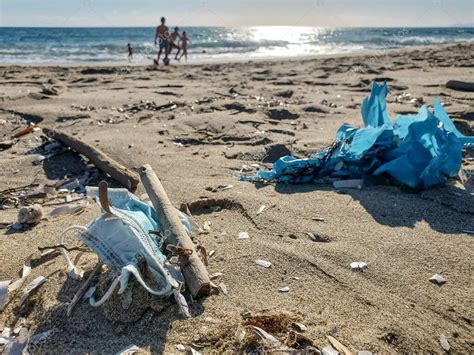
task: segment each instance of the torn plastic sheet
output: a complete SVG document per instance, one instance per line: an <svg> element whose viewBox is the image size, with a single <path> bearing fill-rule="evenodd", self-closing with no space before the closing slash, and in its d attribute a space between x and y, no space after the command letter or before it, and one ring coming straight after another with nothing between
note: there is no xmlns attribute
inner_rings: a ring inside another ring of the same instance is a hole
<svg viewBox="0 0 474 355"><path fill-rule="evenodd" d="M417 115L399 115L393 124L388 116L386 105L387 85L374 83L370 96L365 99L362 105L362 116L365 128L356 128L346 124L342 125L336 135L336 143L306 159L297 159L290 156L283 157L273 164L272 169L259 171L253 176L239 176L244 181L273 181L293 183L305 183L324 177L357 179L367 175L387 175L400 184L416 189L424 189L445 183L449 178L457 175L461 167L462 147L474 147L474 137L464 136L458 131L438 100L434 100L434 112L429 111L426 106L422 106Z"/></svg>

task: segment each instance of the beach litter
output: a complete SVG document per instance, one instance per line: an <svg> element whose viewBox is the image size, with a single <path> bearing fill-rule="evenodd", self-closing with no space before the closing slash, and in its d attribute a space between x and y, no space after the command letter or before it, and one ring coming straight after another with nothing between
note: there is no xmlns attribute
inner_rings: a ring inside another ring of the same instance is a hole
<svg viewBox="0 0 474 355"><path fill-rule="evenodd" d="M290 288L287 286L280 288L278 291L282 293L286 293L290 291Z"/></svg>
<svg viewBox="0 0 474 355"><path fill-rule="evenodd" d="M140 170L140 177L153 206L142 201L125 189L109 189L105 182L101 182L98 188L86 187L88 196L94 197L101 208L102 214L85 226L72 226L61 235L61 245L64 245L64 236L71 231L77 232L76 236L97 254L100 261L76 294L68 309L68 316L72 314L74 307L86 295L90 305L96 307L101 306L111 298L114 292L118 288L117 294L122 295L121 308L125 310L130 308L133 301L129 280L132 275L147 292L161 298L173 296L182 315L186 317L190 316L188 305L182 294L184 285L193 298L208 295L211 289L211 283L203 262L198 256L197 248L190 237L197 229L194 223L185 215L172 206L161 184L149 165L145 165ZM110 286L97 302L94 296L96 288L91 285L95 276L101 272L103 263L115 275ZM68 266L68 272L81 276L69 257L65 247L60 248ZM222 283L220 288L224 294L228 291Z"/></svg>
<svg viewBox="0 0 474 355"><path fill-rule="evenodd" d="M451 347L448 341L446 336L445 335L441 335L439 339L441 347L447 352L449 352L451 348Z"/></svg>
<svg viewBox="0 0 474 355"><path fill-rule="evenodd" d="M257 217L259 215L265 210L266 206L267 205L261 205L257 211L256 213Z"/></svg>
<svg viewBox="0 0 474 355"><path fill-rule="evenodd" d="M238 239L242 240L247 239L251 238L250 237L248 233L249 232L241 231L243 232L239 232L239 236Z"/></svg>
<svg viewBox="0 0 474 355"><path fill-rule="evenodd" d="M270 268L272 265L272 263L264 260L257 260L255 261L257 265L265 268Z"/></svg>
<svg viewBox="0 0 474 355"><path fill-rule="evenodd" d="M321 350L322 355L339 355L339 352L330 345L328 345Z"/></svg>
<svg viewBox="0 0 474 355"><path fill-rule="evenodd" d="M445 278L441 275L440 274L436 274L429 278L429 281L440 286L441 286L447 282Z"/></svg>
<svg viewBox="0 0 474 355"><path fill-rule="evenodd" d="M361 272L367 268L368 264L362 261L357 261L359 262L352 262L350 265L350 266L353 271L357 271Z"/></svg>
<svg viewBox="0 0 474 355"><path fill-rule="evenodd" d="M386 82L379 86L374 82L370 96L365 99L361 107L362 115L365 127L357 128L345 124L337 131L335 143L306 159L299 159L288 156L284 156L274 163L271 170L261 170L252 175L240 175L241 180L254 182L263 181L269 182L306 183L325 177L337 178L341 180L361 179L366 175L378 176L382 175L390 177L396 184L402 185L418 190L425 189L446 183L447 179L456 177L461 168L462 149L474 146L474 137L468 137L459 132L438 100L434 100L434 112L429 111L426 105L421 107L417 115L399 115L393 124L388 115L385 101L388 89ZM358 183L355 188L363 185Z"/></svg>
<svg viewBox="0 0 474 355"><path fill-rule="evenodd" d="M350 179L346 180L342 180L334 181L333 183L333 187L337 189L362 189L362 188L364 181L363 179Z"/></svg>
<svg viewBox="0 0 474 355"><path fill-rule="evenodd" d="M19 303L20 305L24 303L32 292L33 292L38 288L44 283L48 280L43 276L39 276L36 278L29 284L27 286L22 293Z"/></svg>

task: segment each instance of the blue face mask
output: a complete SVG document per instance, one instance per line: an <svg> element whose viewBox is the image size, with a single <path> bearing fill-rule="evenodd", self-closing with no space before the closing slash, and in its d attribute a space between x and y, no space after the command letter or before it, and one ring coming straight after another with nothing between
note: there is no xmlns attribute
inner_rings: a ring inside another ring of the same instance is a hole
<svg viewBox="0 0 474 355"><path fill-rule="evenodd" d="M109 299L115 289L120 285L118 292L120 294L124 292L127 286L130 275L134 275L140 284L151 294L165 297L173 294L183 312L183 302L187 311L186 302L180 292L182 278L179 269L170 264L161 250L164 240L157 235L156 231L160 230L157 215L153 207L141 201L125 189L109 189L106 193L106 198L96 199L102 208L102 214L84 227L76 226L70 227L80 229L79 238L97 254L102 262L119 274L103 297L98 302L92 296L88 299L92 306L99 306ZM192 233L198 227L183 214L179 214L187 232ZM154 280L157 288L150 287L143 278L141 265L146 265L147 276ZM88 196L97 197L99 192L97 188L87 187ZM70 261L67 260L71 270Z"/></svg>

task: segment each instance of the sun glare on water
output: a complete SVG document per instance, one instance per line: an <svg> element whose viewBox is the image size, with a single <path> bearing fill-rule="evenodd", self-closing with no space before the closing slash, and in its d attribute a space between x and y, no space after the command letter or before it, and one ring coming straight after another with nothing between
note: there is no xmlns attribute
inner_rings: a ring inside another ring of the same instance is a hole
<svg viewBox="0 0 474 355"><path fill-rule="evenodd" d="M283 41L291 43L295 43L308 41L311 38L317 37L320 31L318 28L311 27L289 26L259 26L257 27L252 27L250 30L251 35L253 36L253 40L258 41Z"/></svg>

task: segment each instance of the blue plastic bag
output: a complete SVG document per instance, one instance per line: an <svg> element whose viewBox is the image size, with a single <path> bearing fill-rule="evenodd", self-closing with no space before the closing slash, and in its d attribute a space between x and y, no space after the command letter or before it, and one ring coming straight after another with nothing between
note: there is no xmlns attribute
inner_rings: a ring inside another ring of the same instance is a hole
<svg viewBox="0 0 474 355"><path fill-rule="evenodd" d="M458 173L461 165L463 147L474 146L474 137L466 137L458 131L438 100L434 100L434 113L430 112L426 106L421 107L417 115L400 115L392 124L386 109L387 84L379 85L374 82L370 96L363 101L361 112L365 127L360 129L345 124L337 131L335 148L328 148L315 154L310 159L298 159L287 156L277 161L269 171L259 171L253 176L241 176L241 180L254 181L276 181L294 183L303 183L327 176L355 178L365 175L388 175L400 184L416 189L423 189L442 184Z"/></svg>

